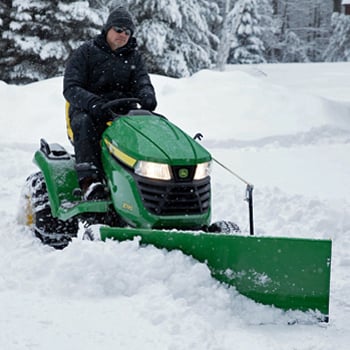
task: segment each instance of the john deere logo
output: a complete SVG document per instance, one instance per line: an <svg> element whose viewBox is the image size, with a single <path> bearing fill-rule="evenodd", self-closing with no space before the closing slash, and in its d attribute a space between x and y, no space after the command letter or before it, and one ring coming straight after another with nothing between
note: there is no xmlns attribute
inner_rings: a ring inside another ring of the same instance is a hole
<svg viewBox="0 0 350 350"><path fill-rule="evenodd" d="M181 179L187 178L189 174L188 169L184 168L180 168L178 172L179 178L183 178Z"/></svg>

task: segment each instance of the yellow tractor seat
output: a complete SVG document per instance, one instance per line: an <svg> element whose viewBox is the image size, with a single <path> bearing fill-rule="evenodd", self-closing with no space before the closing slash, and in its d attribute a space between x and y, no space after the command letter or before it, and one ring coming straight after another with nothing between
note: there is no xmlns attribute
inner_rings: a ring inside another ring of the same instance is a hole
<svg viewBox="0 0 350 350"><path fill-rule="evenodd" d="M74 144L74 136L73 131L71 127L69 112L70 104L67 100L66 102L65 109L66 124L67 134L68 138L72 144L73 146ZM109 121L106 123L109 127L112 123L112 121Z"/></svg>
<svg viewBox="0 0 350 350"><path fill-rule="evenodd" d="M73 145L74 143L74 138L73 131L71 127L69 113L70 102L66 101L65 109L66 125L67 132L68 138Z"/></svg>

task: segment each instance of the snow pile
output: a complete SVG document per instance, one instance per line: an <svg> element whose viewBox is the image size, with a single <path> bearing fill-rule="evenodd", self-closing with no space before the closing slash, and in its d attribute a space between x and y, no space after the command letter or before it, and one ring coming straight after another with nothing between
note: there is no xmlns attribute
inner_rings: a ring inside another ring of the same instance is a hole
<svg viewBox="0 0 350 350"><path fill-rule="evenodd" d="M200 349L220 350L231 349L347 349L350 338L348 291L350 287L350 207L348 198L350 194L349 131L350 108L349 91L350 64L268 65L229 67L226 72L203 71L190 78L177 80L152 75L158 95L160 112L192 135L200 130L205 136L204 143L217 159L255 185L254 196L256 234L291 237L332 238L333 248L330 324L317 324L308 313L282 311L273 307L260 305L238 294L234 288L227 288L211 278L207 266L177 251L169 252L149 246L140 248L138 241L97 243L76 239L62 252L40 244L29 230L15 223L19 194L25 178L36 169L31 160L40 138L44 137L50 142L58 142L70 149L65 133L64 108L61 78L54 79L20 87L0 83L3 117L0 121L1 138L0 157L0 213L1 217L0 240L0 349L58 349ZM247 205L244 201L245 186L215 163L213 174L213 219L227 219L237 222L244 231L248 230Z"/></svg>

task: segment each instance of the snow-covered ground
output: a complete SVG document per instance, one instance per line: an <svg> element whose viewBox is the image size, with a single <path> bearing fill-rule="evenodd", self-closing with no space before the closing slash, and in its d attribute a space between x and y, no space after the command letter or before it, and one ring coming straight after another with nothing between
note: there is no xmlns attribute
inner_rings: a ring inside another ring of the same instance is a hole
<svg viewBox="0 0 350 350"><path fill-rule="evenodd" d="M1 118L0 123L0 350L41 350L178 349L222 350L241 349L280 350L348 349L350 341L350 202L350 63L330 64L292 64L227 67L226 72L202 71L189 78L179 80L152 75L159 99L158 111L192 135L200 131L204 136L203 142L216 159L255 185L254 200L256 234L260 235L319 238L331 238L333 242L330 318L329 324L316 323L303 314L297 315L302 322L290 325L295 313L260 305L240 295L232 288L227 288L211 278L207 267L176 251L168 252L150 247L139 248L137 241L97 243L76 239L62 252L43 245L25 228L16 223L19 193L26 176L36 170L31 160L42 136L50 142L58 142L70 149L65 133L64 102L62 95L62 79L58 78L24 86L10 86L0 81ZM244 231L248 230L247 205L244 201L245 185L216 164L213 173L214 202L213 219L227 219L237 222Z"/></svg>

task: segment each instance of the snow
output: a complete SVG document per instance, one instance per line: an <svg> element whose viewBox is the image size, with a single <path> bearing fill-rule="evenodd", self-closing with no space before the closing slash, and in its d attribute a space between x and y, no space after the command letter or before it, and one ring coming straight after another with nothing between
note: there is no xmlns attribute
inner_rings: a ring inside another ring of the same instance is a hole
<svg viewBox="0 0 350 350"><path fill-rule="evenodd" d="M64 251L57 251L40 243L27 228L19 225L16 220L20 190L27 175L37 170L31 160L42 136L52 143L57 142L71 150L65 134L64 107L61 77L23 86L13 86L0 82L2 116L0 120L0 212L1 218L0 239L0 349L12 350L33 349L83 349L87 350L132 349L208 349L212 350L241 349L281 350L348 349L350 338L350 305L348 300L350 284L350 208L349 204L350 186L350 84L350 63L239 66L228 66L225 72L202 71L189 78L174 79L153 75L152 79L158 95L159 105L157 110L192 135L200 131L204 136L202 143L210 150L215 158L254 185L255 228L258 235L318 238L331 238L333 242L330 318L329 324L317 323L306 313L282 311L273 307L260 305L238 294L234 288L227 288L211 278L208 267L177 251L169 252L151 247L139 247L137 239L127 242L91 242L75 239ZM245 185L214 163L213 176L213 219L229 219L239 224L244 232L248 230L247 205L244 201ZM297 318L299 323L289 324Z"/></svg>

